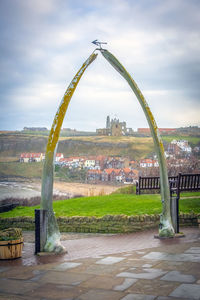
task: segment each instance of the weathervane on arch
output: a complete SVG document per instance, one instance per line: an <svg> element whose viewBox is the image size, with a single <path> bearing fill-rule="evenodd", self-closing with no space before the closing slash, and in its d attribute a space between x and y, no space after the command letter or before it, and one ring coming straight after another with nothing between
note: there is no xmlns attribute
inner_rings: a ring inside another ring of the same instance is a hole
<svg viewBox="0 0 200 300"><path fill-rule="evenodd" d="M99 49L103 49L102 46L102 44L107 44L107 42L102 42L98 41L98 39L95 40L91 42L99 47Z"/></svg>

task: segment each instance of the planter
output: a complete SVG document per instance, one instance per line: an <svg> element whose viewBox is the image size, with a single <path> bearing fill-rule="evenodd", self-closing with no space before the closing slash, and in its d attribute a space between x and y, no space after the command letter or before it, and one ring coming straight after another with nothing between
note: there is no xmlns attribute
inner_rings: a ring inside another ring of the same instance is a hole
<svg viewBox="0 0 200 300"><path fill-rule="evenodd" d="M0 258L1 260L6 259L13 259L21 257L23 245L23 238L21 238L16 240L0 241Z"/></svg>

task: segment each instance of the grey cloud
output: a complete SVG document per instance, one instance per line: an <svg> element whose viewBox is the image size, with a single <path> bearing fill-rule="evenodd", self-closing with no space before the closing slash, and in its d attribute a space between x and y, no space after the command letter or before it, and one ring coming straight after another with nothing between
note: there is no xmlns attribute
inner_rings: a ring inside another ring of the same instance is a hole
<svg viewBox="0 0 200 300"><path fill-rule="evenodd" d="M37 118L37 113L32 111L30 107L23 108L24 101L41 101L48 106L47 113L43 115L43 121L48 122L54 114L54 107L58 105L62 93L74 75L93 49L90 43L94 38L105 39L109 42L108 47L125 65L142 90L164 90L170 93L179 91L174 107L178 107L181 99L190 99L192 108L199 100L199 64L200 36L198 32L200 20L199 14L200 2L195 0L190 1L184 0L171 1L146 0L136 1L129 0L95 1L89 0L85 1L77 0L72 1L58 0L31 1L21 0L0 1L0 89L0 100L2 109L0 115L0 127L6 129L9 123L2 115L7 113L8 119L14 119L13 126L26 126L23 114L26 113L30 122L37 123L42 120ZM103 58L99 57L97 62L88 69L88 79L80 81L84 87L98 86L98 77L95 77L96 73L106 74L117 84L121 79L103 62ZM102 108L101 114L95 115L89 104L94 102L95 94L81 95L82 90L79 86L73 100L76 104L76 99L81 102L82 97L88 97L88 105L84 115L95 116L96 122L101 122L103 113L106 115L106 107ZM111 102L115 103L115 88L101 82L98 87L105 90L103 98L108 92ZM84 106L74 114L72 105L70 125L84 112ZM89 128L93 122L85 118L82 125ZM55 106L47 104L55 97ZM139 121L137 113L133 112L134 119ZM90 81L90 74L97 80ZM166 123L170 123L170 118L166 117ZM119 86L123 94L125 88ZM199 122L197 119L190 122ZM52 88L53 84L58 87ZM43 85L44 91L40 90ZM56 94L51 95L50 91ZM26 91L30 91L30 96ZM50 93L45 94L46 90Z"/></svg>

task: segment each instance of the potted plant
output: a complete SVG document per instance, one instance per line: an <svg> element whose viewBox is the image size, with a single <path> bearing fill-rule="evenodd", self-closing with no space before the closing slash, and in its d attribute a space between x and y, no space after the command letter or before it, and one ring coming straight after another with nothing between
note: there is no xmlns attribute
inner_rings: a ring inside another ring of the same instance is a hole
<svg viewBox="0 0 200 300"><path fill-rule="evenodd" d="M22 229L20 228L9 228L1 231L0 232L0 259L13 259L21 257L22 250L23 244Z"/></svg>

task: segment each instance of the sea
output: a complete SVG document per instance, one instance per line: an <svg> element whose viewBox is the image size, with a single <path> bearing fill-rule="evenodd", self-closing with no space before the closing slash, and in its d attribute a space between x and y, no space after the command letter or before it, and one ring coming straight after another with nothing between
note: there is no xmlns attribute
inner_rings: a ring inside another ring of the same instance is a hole
<svg viewBox="0 0 200 300"><path fill-rule="evenodd" d="M0 181L0 200L2 200L8 198L13 198L17 199L21 198L25 198L29 199L33 197L41 196L41 184L29 182L8 181ZM54 189L54 195L61 196L65 196L63 197L69 198L73 197L73 195L69 193L63 193L59 191Z"/></svg>
<svg viewBox="0 0 200 300"><path fill-rule="evenodd" d="M11 181L7 182L5 181L1 181L0 184L0 200L7 198L29 198L39 196L41 195L40 188L41 187L25 182L21 182Z"/></svg>

